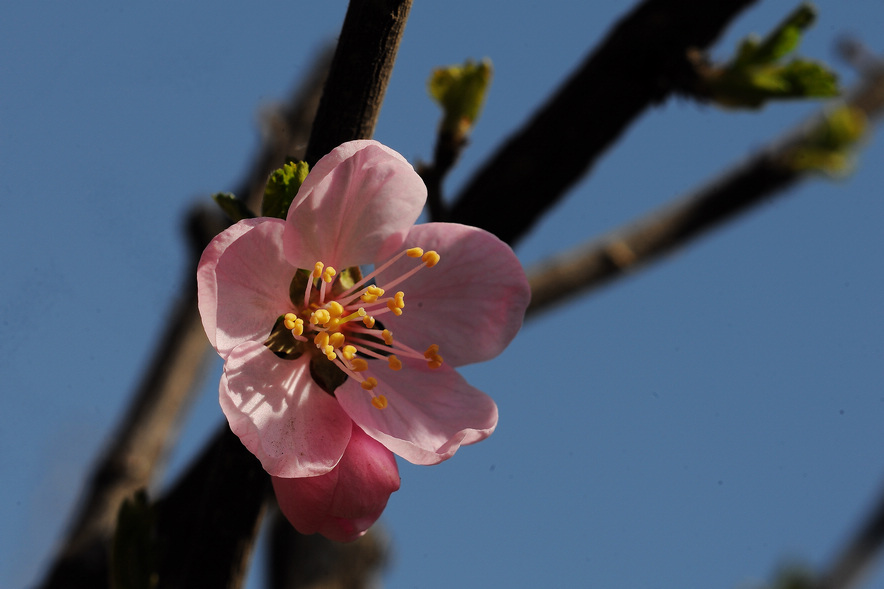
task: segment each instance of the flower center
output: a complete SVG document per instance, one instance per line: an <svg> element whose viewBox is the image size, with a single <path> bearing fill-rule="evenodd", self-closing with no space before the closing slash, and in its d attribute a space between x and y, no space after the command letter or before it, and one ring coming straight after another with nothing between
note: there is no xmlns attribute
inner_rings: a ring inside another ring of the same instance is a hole
<svg viewBox="0 0 884 589"><path fill-rule="evenodd" d="M432 268L441 259L437 252L414 247L402 251L351 286L335 294L335 282L338 277L335 269L318 261L307 278L302 303L296 311L285 314L282 323L296 341L311 342L325 357L348 376L355 379L371 395L374 408L383 409L389 404L387 398L381 393L383 377L369 367L369 360L385 360L389 369L396 371L404 368L400 357L424 359L430 368L438 368L444 363L436 343L422 353L394 339L392 331L376 320L378 316L389 314L394 318L402 315L405 307L405 292L400 290L390 295L388 292L424 268ZM415 259L415 266L385 284L386 290L368 282L404 256Z"/></svg>

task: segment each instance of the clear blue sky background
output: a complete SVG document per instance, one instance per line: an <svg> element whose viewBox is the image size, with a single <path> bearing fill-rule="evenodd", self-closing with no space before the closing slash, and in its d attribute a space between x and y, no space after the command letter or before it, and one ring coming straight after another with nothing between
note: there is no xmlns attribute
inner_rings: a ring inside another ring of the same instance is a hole
<svg viewBox="0 0 884 589"><path fill-rule="evenodd" d="M875 136L861 153L856 173L842 181L813 180L660 264L531 322L499 360L464 370L473 383L496 397L502 419L495 435L436 468L402 465L403 488L393 496L382 521L392 539L394 559L383 580L391 587L732 587L770 578L778 565L794 558L816 567L827 563L884 487L884 320L883 141ZM258 144L258 110L283 97L323 44L337 36L346 2L36 2L5 3L0 10L0 188L3 205L0 357L5 413L0 438L0 587L25 587L39 579L81 489L82 477L126 405L182 283L185 258L181 214L195 202L236 184ZM633 3L416 1L375 137L412 159L430 158L438 112L424 91L432 67L488 55L496 66L494 84L469 151L447 185L451 193L499 141L528 115ZM819 104L788 104L745 115L676 99L645 114L569 198L516 251L528 266L696 188L819 108ZM835 64L849 85L856 77L832 52L839 35L853 33L881 54L884 2L819 1L821 19L802 45L802 54ZM171 457L171 472L180 468L222 418L216 402L218 364L186 423L183 446ZM770 30L796 3L768 0L736 20L714 54L728 56L743 34ZM871 585L884 587L880 570Z"/></svg>

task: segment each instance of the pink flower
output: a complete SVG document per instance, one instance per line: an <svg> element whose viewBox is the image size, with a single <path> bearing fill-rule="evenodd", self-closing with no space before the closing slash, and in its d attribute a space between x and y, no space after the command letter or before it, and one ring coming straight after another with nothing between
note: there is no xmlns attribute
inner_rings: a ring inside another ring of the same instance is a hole
<svg viewBox="0 0 884 589"><path fill-rule="evenodd" d="M413 464L435 464L452 456L460 446L480 441L492 433L497 423L497 407L488 396L468 384L453 368L497 356L518 332L530 293L521 265L508 246L489 233L472 227L442 223L414 224L423 207L427 192L419 176L400 154L374 141L355 141L341 145L319 161L307 177L290 208L287 219L261 218L241 221L216 237L204 252L198 267L199 307L207 337L225 361L219 400L232 430L275 478L319 477L331 473L328 480L375 479L352 464L377 453L352 450L354 436L366 435ZM359 266L371 266L375 269L360 279ZM337 506L327 513L346 513Z"/></svg>
<svg viewBox="0 0 884 589"><path fill-rule="evenodd" d="M349 444L338 465L328 473L313 477L289 478L272 477L272 481L281 511L297 530L304 534L319 533L330 539L341 542L352 541L363 535L382 513L392 492L397 491L401 483L394 455L383 446L368 436L354 423Z"/></svg>

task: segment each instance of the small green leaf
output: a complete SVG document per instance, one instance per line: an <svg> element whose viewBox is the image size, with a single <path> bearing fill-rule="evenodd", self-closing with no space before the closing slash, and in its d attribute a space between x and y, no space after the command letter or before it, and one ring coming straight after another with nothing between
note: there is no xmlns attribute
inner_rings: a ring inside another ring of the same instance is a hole
<svg viewBox="0 0 884 589"><path fill-rule="evenodd" d="M796 58L784 64L777 62L798 47L804 30L814 22L816 14L812 6L805 4L800 6L791 14L763 41L751 36L741 42L736 57L728 64L699 71L700 79L697 90L698 95L707 97L724 106L738 108L760 108L767 100L780 99L821 98L837 96L839 92L836 75L821 64L803 59Z"/></svg>
<svg viewBox="0 0 884 589"><path fill-rule="evenodd" d="M462 65L455 65L434 70L428 82L429 95L443 108L442 132L462 138L466 137L478 118L485 100L492 76L492 66L490 60L484 59L478 63L468 60Z"/></svg>
<svg viewBox="0 0 884 589"><path fill-rule="evenodd" d="M289 208L309 171L308 163L301 161L286 163L283 167L276 170L271 174L267 182L263 199L261 212L262 216L285 219Z"/></svg>
<svg viewBox="0 0 884 589"><path fill-rule="evenodd" d="M213 199L230 219L235 223L241 220L255 217L254 213L250 210L244 202L240 200L234 195L230 193L217 193L211 196Z"/></svg>
<svg viewBox="0 0 884 589"><path fill-rule="evenodd" d="M761 43L752 38L746 39L740 49L739 56L735 63L739 65L761 65L773 63L796 49L800 42L803 31L809 28L814 22L816 18L816 10L811 4L802 4L797 8L773 31Z"/></svg>
<svg viewBox="0 0 884 589"><path fill-rule="evenodd" d="M124 500L118 512L117 521L111 548L111 589L154 589L159 585L158 568L158 550L155 528L156 516L154 507L149 503L145 492L142 488L133 496Z"/></svg>

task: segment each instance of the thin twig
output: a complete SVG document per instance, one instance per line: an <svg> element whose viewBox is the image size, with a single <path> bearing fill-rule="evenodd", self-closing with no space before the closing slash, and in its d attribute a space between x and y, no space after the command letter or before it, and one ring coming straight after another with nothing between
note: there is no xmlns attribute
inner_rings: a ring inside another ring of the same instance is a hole
<svg viewBox="0 0 884 589"><path fill-rule="evenodd" d="M536 270L529 271L529 281L532 287L532 300L527 313L532 314L610 281L686 244L704 233L761 203L767 197L781 194L798 181L807 177L810 173L796 170L786 162L787 157L814 129L814 124L802 126L709 186L647 215L626 227L538 265ZM884 66L869 73L868 77L847 99L846 104L863 111L870 121L880 115L884 106Z"/></svg>
<svg viewBox="0 0 884 589"><path fill-rule="evenodd" d="M756 0L646 0L620 22L566 83L528 123L505 143L479 171L457 197L450 214L452 220L486 229L512 245L520 239L547 210L554 206L565 193L593 164L598 158L646 108L665 99L674 90L691 88L692 67L686 57L689 49L706 49L740 11Z"/></svg>

